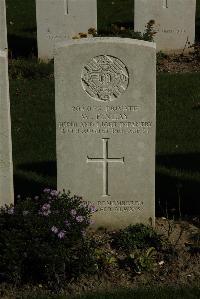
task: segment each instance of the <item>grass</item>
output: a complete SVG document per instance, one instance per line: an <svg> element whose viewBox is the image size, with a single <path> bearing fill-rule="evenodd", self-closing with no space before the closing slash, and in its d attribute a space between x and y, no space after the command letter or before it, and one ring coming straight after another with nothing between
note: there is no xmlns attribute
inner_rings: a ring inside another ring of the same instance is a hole
<svg viewBox="0 0 200 299"><path fill-rule="evenodd" d="M196 5L197 5L196 8L196 38L199 42L200 40L200 0L197 0Z"/></svg>
<svg viewBox="0 0 200 299"><path fill-rule="evenodd" d="M187 213L193 213L198 210L198 206L197 195L199 191L200 175L200 159L199 155L200 151L200 146L199 142L200 136L200 128L199 124L200 110L198 104L200 96L200 73L195 73L191 74L159 74L157 81L157 153L156 176L156 198L162 202L162 206L167 204L169 208L178 210L179 200L181 200L181 210Z"/></svg>
<svg viewBox="0 0 200 299"><path fill-rule="evenodd" d="M36 15L35 0L6 0L7 12L8 39L9 48L11 53L13 57L25 56L27 57L33 54L37 54L36 29Z"/></svg>
<svg viewBox="0 0 200 299"><path fill-rule="evenodd" d="M175 289L165 288L167 289L160 288L150 289L146 288L148 289L139 289L135 291L119 291L119 293L107 294L88 295L84 296L76 297L76 299L123 299L154 299L161 299L159 298L166 299L192 299L199 298L200 292L198 288L192 288ZM61 297L57 299L66 299Z"/></svg>
<svg viewBox="0 0 200 299"><path fill-rule="evenodd" d="M133 27L134 19L134 1L130 0L119 0L115 1L111 0L97 0L98 6L98 29L102 30L103 29L110 27L111 24L114 23L124 24L125 23L130 26Z"/></svg>
<svg viewBox="0 0 200 299"><path fill-rule="evenodd" d="M10 80L11 109L12 119L13 154L15 182L15 193L20 194L24 193L28 195L33 190L36 192L40 190L40 185L52 186L56 186L56 172L55 133L56 129L55 124L54 95L54 85L53 76L48 75L52 72L52 65L38 64L32 61L28 61L13 61L10 67L12 71L10 75L14 77L17 73L17 78ZM28 74L34 69L36 77L30 79L29 74L32 78L32 73Z"/></svg>
<svg viewBox="0 0 200 299"><path fill-rule="evenodd" d="M23 57L17 60L13 59L10 64L10 81L12 124L13 150L15 185L15 193L26 194L39 192L43 187L50 186L56 187L55 120L53 66L40 63L33 57L37 55L36 41L35 0L7 0L7 13L10 56L16 58ZM156 193L157 203L162 201L162 208L168 204L168 208L176 208L181 197L183 211L196 211L198 186L200 182L200 145L199 141L200 133L199 121L200 113L199 105L200 99L200 73L192 74L159 74L157 80L157 152ZM102 29L108 27L113 23L131 23L133 19L133 0L98 0L98 26ZM197 29L200 24L200 0L197 0ZM161 213L160 205L157 204L157 213Z"/></svg>
<svg viewBox="0 0 200 299"><path fill-rule="evenodd" d="M200 135L199 119L200 115L200 108L198 105L200 93L200 73L172 74L168 74L159 74L157 80L157 96L158 100L157 105L158 116L157 120L158 124L157 137L157 153L168 153L175 154L179 153L198 152L200 151L200 145L199 141Z"/></svg>
<svg viewBox="0 0 200 299"><path fill-rule="evenodd" d="M112 292L98 293L94 293L83 295L73 296L51 295L53 296L43 295L33 295L29 294L20 298L27 299L25 298L34 299L145 299L172 299L197 299L200 295L200 291L198 287L191 287L173 288L167 287L163 288L159 287L155 287L151 288L147 287L142 287L144 288L139 288L135 290L116 290Z"/></svg>

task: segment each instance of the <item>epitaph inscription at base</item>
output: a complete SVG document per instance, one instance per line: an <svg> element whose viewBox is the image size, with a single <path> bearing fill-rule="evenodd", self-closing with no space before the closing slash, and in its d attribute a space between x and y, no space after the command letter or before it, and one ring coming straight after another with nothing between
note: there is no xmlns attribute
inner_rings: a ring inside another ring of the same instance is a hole
<svg viewBox="0 0 200 299"><path fill-rule="evenodd" d="M127 39L113 38L96 38L92 40L84 40L59 44L55 58L56 102L57 144L57 168L58 190L69 190L73 193L83 196L84 200L95 205L99 211L95 214L96 226L104 226L109 228L120 227L139 222L150 224L154 224L155 194L155 84L155 47L153 43Z"/></svg>

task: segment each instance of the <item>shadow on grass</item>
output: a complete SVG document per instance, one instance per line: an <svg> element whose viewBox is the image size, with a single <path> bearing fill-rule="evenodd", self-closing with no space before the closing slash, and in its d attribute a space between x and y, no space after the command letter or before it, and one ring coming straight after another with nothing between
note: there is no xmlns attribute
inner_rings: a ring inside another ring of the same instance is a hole
<svg viewBox="0 0 200 299"><path fill-rule="evenodd" d="M44 185L40 182L35 181L27 178L27 176L20 174L14 174L14 188L15 198L16 200L18 195L20 195L22 197L33 197L42 193L43 188L44 190Z"/></svg>
<svg viewBox="0 0 200 299"><path fill-rule="evenodd" d="M56 161L42 161L44 162L40 162L29 164L22 164L20 165L20 169L26 171L34 172L40 175L48 177L56 177Z"/></svg>
<svg viewBox="0 0 200 299"><path fill-rule="evenodd" d="M181 216L185 216L198 215L199 206L200 186L200 153L188 153L186 154L163 155L157 156L156 188L156 208L157 216L164 215L165 217L172 215Z"/></svg>
<svg viewBox="0 0 200 299"><path fill-rule="evenodd" d="M31 196L33 197L42 193L43 189L46 188L56 189L56 175L57 177L56 170L56 162L52 161L43 161L45 162L41 162L29 164L23 164L19 165L17 170L15 174L14 175L14 179L15 199L17 195L26 196Z"/></svg>
<svg viewBox="0 0 200 299"><path fill-rule="evenodd" d="M195 27L196 31L195 29L196 33L196 41L199 41L200 43L200 0L197 0L196 5L196 29Z"/></svg>
<svg viewBox="0 0 200 299"><path fill-rule="evenodd" d="M198 172L200 168L200 154L195 153L192 154L161 155L157 157L156 186L156 216L166 216L164 217L178 216L185 217L198 215L200 190L200 175ZM34 196L40 194L45 187L56 189L56 178L57 174L56 165L56 161L43 161L45 162L40 162L28 164L22 164L18 166L14 177L15 195ZM199 174L199 178L193 174Z"/></svg>
<svg viewBox="0 0 200 299"><path fill-rule="evenodd" d="M198 23L196 26L196 31L195 35L196 37L195 38L197 42L200 42L200 20L199 18Z"/></svg>
<svg viewBox="0 0 200 299"><path fill-rule="evenodd" d="M158 166L161 165L166 167L170 169L175 168L178 170L181 170L186 172L190 172L192 175L192 172L199 172L199 179L200 177L200 153L187 153L183 154L178 154L162 155L158 155L156 159L157 159L157 164Z"/></svg>
<svg viewBox="0 0 200 299"><path fill-rule="evenodd" d="M33 57L37 57L37 41L35 37L22 37L14 35L8 35L8 40L9 54L10 54L12 58L27 57L25 58Z"/></svg>
<svg viewBox="0 0 200 299"><path fill-rule="evenodd" d="M74 299L128 299L160 299L169 299L167 298L174 299L180 299L199 298L200 292L198 288L197 287L191 288L192 287L178 288L164 288L154 287L150 288L146 287L148 288L144 288L133 290L122 290L116 291L112 293L106 293L89 295L81 296L74 297ZM60 297L60 299L64 299L64 297Z"/></svg>
<svg viewBox="0 0 200 299"><path fill-rule="evenodd" d="M95 293L90 293L83 295L72 296L56 295L50 295L52 296L44 295L32 295L34 296L29 295L29 299L66 299L162 299L192 299L199 298L200 294L200 290L197 286L183 287L153 287L147 286L149 287L145 287L137 288L132 290L126 289L121 289L113 291L107 291ZM22 298L27 298L26 296Z"/></svg>

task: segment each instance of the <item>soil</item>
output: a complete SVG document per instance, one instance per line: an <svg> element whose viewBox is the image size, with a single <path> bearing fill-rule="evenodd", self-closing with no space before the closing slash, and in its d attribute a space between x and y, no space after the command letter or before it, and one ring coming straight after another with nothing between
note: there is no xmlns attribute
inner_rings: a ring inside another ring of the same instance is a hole
<svg viewBox="0 0 200 299"><path fill-rule="evenodd" d="M172 55L166 55L162 53L158 54L157 59L157 72L178 73L185 73L200 72L200 56L198 52L192 53L185 55L186 54Z"/></svg>
<svg viewBox="0 0 200 299"><path fill-rule="evenodd" d="M199 219L193 219L193 223L186 221L179 221L169 220L165 218L158 218L156 221L156 226L155 228L157 232L165 236L170 242L175 253L167 255L160 254L154 270L147 273L133 273L131 269L124 270L112 267L108 273L104 273L100 276L90 277L84 277L77 282L72 282L68 287L68 292L72 293L77 292L79 293L84 291L88 292L100 290L98 291L120 288L136 288L139 286L147 286L152 285L159 286L178 286L196 284L196 283L200 285L200 251L199 242L197 245L197 252L193 252L191 249L193 248L192 236L200 233Z"/></svg>

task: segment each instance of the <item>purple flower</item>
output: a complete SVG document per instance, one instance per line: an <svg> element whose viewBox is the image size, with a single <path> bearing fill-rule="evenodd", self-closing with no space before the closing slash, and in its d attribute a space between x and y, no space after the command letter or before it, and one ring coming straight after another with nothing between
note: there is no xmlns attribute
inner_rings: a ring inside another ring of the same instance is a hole
<svg viewBox="0 0 200 299"><path fill-rule="evenodd" d="M68 228L70 225L69 221L67 220L65 220L64 223Z"/></svg>
<svg viewBox="0 0 200 299"><path fill-rule="evenodd" d="M59 195L59 191L55 190L53 190L50 192L51 196L55 196L55 197Z"/></svg>
<svg viewBox="0 0 200 299"><path fill-rule="evenodd" d="M77 216L76 219L76 221L80 223L84 221L84 217L82 216Z"/></svg>
<svg viewBox="0 0 200 299"><path fill-rule="evenodd" d="M25 211L24 210L22 214L24 215L22 216L25 216L29 214L29 211L26 210Z"/></svg>
<svg viewBox="0 0 200 299"><path fill-rule="evenodd" d="M50 204L47 203L42 206L42 211L45 211L50 209Z"/></svg>
<svg viewBox="0 0 200 299"><path fill-rule="evenodd" d="M43 205L40 212L39 213L40 215L47 216L51 213L50 208L51 207L50 204L47 203Z"/></svg>
<svg viewBox="0 0 200 299"><path fill-rule="evenodd" d="M51 212L50 210L49 210L48 211L44 211L41 213L43 216L47 216L52 213Z"/></svg>
<svg viewBox="0 0 200 299"><path fill-rule="evenodd" d="M35 196L34 199L37 200L39 199L39 196Z"/></svg>
<svg viewBox="0 0 200 299"><path fill-rule="evenodd" d="M91 213L95 213L97 210L97 208L93 205L89 205L89 208Z"/></svg>
<svg viewBox="0 0 200 299"><path fill-rule="evenodd" d="M58 238L61 239L63 239L65 237L66 231L62 230L58 233Z"/></svg>
<svg viewBox="0 0 200 299"><path fill-rule="evenodd" d="M72 209L70 212L71 216L75 217L77 213L75 209Z"/></svg>
<svg viewBox="0 0 200 299"><path fill-rule="evenodd" d="M55 226L54 225L51 229L52 232L56 234L58 233L58 228Z"/></svg>
<svg viewBox="0 0 200 299"><path fill-rule="evenodd" d="M50 193L51 190L47 188L46 188L42 191L45 193Z"/></svg>
<svg viewBox="0 0 200 299"><path fill-rule="evenodd" d="M14 207L12 207L8 209L7 212L9 215L13 215L14 213Z"/></svg>

